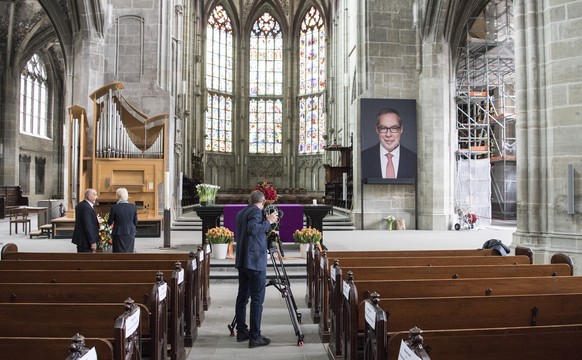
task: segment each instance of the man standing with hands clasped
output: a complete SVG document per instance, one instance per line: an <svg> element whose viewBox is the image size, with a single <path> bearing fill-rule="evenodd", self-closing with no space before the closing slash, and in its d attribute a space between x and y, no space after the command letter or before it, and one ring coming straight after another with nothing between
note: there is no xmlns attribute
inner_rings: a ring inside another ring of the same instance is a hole
<svg viewBox="0 0 582 360"><path fill-rule="evenodd" d="M99 225L101 221L98 217L93 208L97 198L97 190L90 188L84 192L84 200L77 204L75 208L75 224L72 241L77 247L77 252L95 252L97 248L97 243L99 236Z"/></svg>
<svg viewBox="0 0 582 360"><path fill-rule="evenodd" d="M239 285L235 311L236 317L237 342L249 340L249 348L267 346L271 340L261 335L260 327L265 296L268 241L266 234L271 231L271 225L277 221L278 213L272 213L263 218L263 211L265 196L260 190L254 190L249 197L249 205L240 211L236 217L236 231L235 235L236 247L236 258L235 265L238 270ZM250 310L250 330L246 325L246 307L249 297L251 301Z"/></svg>

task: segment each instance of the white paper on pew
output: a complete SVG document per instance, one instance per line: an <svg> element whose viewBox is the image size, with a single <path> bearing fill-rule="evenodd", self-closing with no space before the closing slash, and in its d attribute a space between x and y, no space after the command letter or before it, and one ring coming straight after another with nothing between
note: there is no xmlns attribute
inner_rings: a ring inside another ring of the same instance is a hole
<svg viewBox="0 0 582 360"><path fill-rule="evenodd" d="M205 253L207 254L211 252L211 247L208 243L206 246L205 244Z"/></svg>
<svg viewBox="0 0 582 360"><path fill-rule="evenodd" d="M196 261L192 261L192 269L195 270L197 269L197 263Z"/></svg>
<svg viewBox="0 0 582 360"><path fill-rule="evenodd" d="M347 301L348 299L349 301L349 294L350 288L347 282L345 281L343 281L343 294Z"/></svg>
<svg viewBox="0 0 582 360"><path fill-rule="evenodd" d="M139 325L140 321L140 308L138 307L135 312L135 313L131 315L126 319L125 324L126 338L127 338L133 334L137 329Z"/></svg>
<svg viewBox="0 0 582 360"><path fill-rule="evenodd" d="M320 259L320 268L324 269L323 268L325 267L325 261L323 257Z"/></svg>
<svg viewBox="0 0 582 360"><path fill-rule="evenodd" d="M167 294L167 285L165 282L162 286L158 287L158 302L160 302L164 300L166 298Z"/></svg>
<svg viewBox="0 0 582 360"><path fill-rule="evenodd" d="M373 329L375 329L375 321L376 315L375 317L376 312L373 306L369 301L365 301L365 319L367 324Z"/></svg>
<svg viewBox="0 0 582 360"><path fill-rule="evenodd" d="M81 360L95 360L99 359L97 357L96 349L93 347L84 355L80 358L78 359Z"/></svg>
<svg viewBox="0 0 582 360"><path fill-rule="evenodd" d="M184 271L182 270L181 269L178 273L178 284L181 284L184 280Z"/></svg>
<svg viewBox="0 0 582 360"><path fill-rule="evenodd" d="M205 252L201 251L199 253L199 261L203 262L202 261L204 260L204 253Z"/></svg>
<svg viewBox="0 0 582 360"><path fill-rule="evenodd" d="M330 266L330 276L331 282L332 280L335 284L336 276L336 268L332 266L331 268Z"/></svg>
<svg viewBox="0 0 582 360"><path fill-rule="evenodd" d="M421 360L421 358L416 355L408 346L402 339L399 353L398 360Z"/></svg>

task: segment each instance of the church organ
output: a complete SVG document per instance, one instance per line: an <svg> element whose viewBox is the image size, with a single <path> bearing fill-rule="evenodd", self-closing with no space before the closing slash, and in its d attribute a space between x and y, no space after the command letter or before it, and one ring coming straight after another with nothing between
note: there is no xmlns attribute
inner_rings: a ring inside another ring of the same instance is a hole
<svg viewBox="0 0 582 360"><path fill-rule="evenodd" d="M142 113L123 96L121 91L124 87L120 81L102 87L90 95L94 105L93 112L92 136L87 136L88 127L84 108L76 105L70 108L70 136L69 207L68 217L74 217L74 206L83 199L84 189L91 187L96 189L98 194L98 203L95 208L99 212L103 214L109 211L110 206L117 202L116 193L117 188L125 188L129 191L130 201L138 205L138 220L144 227L149 222L156 222L158 230L161 226L161 219L158 215L160 199L167 159L166 154L168 130L167 125L168 114L149 117Z"/></svg>

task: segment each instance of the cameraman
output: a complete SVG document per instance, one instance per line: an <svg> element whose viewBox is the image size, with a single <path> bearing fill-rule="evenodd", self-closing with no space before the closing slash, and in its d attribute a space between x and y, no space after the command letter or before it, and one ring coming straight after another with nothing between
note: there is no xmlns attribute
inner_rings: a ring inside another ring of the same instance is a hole
<svg viewBox="0 0 582 360"><path fill-rule="evenodd" d="M235 240L237 244L235 266L238 270L239 285L235 311L236 317L237 342L249 340L249 348L264 346L270 344L270 339L262 336L260 329L265 293L268 240L266 234L271 231L271 225L277 221L278 213L272 213L263 218L263 211L265 196L260 190L254 190L249 196L249 205L238 213L236 217L236 225ZM250 310L250 330L246 325L246 305L250 297L251 301Z"/></svg>

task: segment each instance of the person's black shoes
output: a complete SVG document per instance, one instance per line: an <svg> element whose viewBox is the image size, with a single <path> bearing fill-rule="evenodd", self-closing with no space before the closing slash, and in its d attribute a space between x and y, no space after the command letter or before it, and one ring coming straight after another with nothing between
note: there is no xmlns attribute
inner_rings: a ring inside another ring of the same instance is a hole
<svg viewBox="0 0 582 360"><path fill-rule="evenodd" d="M271 340L263 336L260 336L260 337L256 339L250 338L249 341L249 348L253 348L258 347L265 346L270 344Z"/></svg>
<svg viewBox="0 0 582 360"><path fill-rule="evenodd" d="M250 336L249 335L248 329L247 331L239 332L237 332L237 342L241 342L249 340Z"/></svg>

